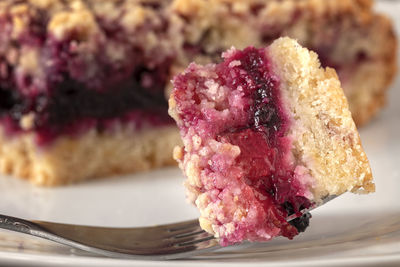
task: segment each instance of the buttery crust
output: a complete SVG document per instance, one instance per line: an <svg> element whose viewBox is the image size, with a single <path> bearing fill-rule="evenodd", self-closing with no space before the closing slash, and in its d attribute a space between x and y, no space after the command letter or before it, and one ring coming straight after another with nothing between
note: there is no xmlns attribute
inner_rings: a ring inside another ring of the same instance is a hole
<svg viewBox="0 0 400 267"><path fill-rule="evenodd" d="M344 95L335 70L330 68L324 69L320 67L317 54L301 47L298 43L288 38L281 38L273 43L269 48L269 55L274 66L273 70L280 78L282 95L294 124L291 128L289 135L294 141L293 154L297 156L297 161L310 170L310 174L317 181L311 191L316 201L327 195L339 195L345 191L372 193L375 187L372 181L372 174L367 157L362 147L360 138L348 107L347 99Z"/></svg>
<svg viewBox="0 0 400 267"><path fill-rule="evenodd" d="M93 178L143 171L167 165L174 164L171 154L173 147L180 142L177 129L172 126L168 126L138 131L133 130L126 126L121 126L117 131L106 133L100 133L92 130L78 137L61 137L48 147L37 147L33 134L23 134L16 137L6 137L0 127L0 172L22 177L37 185L46 186L53 186L69 184Z"/></svg>

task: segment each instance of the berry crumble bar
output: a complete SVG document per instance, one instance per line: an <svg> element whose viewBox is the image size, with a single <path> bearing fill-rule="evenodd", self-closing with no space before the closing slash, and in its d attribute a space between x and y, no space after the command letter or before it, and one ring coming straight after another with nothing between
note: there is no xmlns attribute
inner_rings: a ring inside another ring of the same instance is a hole
<svg viewBox="0 0 400 267"><path fill-rule="evenodd" d="M267 48L248 47L243 50L231 49L223 53L223 62L216 64L200 65L193 63L181 74L173 78L174 89L169 100L171 116L175 119L180 130L184 146L175 148L174 155L187 178L185 183L189 199L199 208L201 215L199 220L202 228L219 238L222 246L243 241L265 241L280 235L291 239L307 227L310 215L306 214L290 222L285 221L288 216L321 201L325 197L346 192L374 192L374 186L368 160L362 148L359 136L335 71L330 68L322 69L316 54L302 47L295 41L286 37L275 41Z"/></svg>
<svg viewBox="0 0 400 267"><path fill-rule="evenodd" d="M90 178L144 170L173 163L170 150L179 142L179 135L167 113L167 96L171 88L169 80L192 61L203 64L217 61L221 52L233 45L239 49L249 46L262 47L280 36L290 36L319 54L322 64L336 68L349 102L353 118L360 125L369 120L383 105L385 92L395 72L395 40L390 20L374 12L370 0L341 0L337 1L315 0L245 0L112 0L108 1L88 0L2 0L0 7L0 171L29 179L35 184L46 185L66 184Z"/></svg>

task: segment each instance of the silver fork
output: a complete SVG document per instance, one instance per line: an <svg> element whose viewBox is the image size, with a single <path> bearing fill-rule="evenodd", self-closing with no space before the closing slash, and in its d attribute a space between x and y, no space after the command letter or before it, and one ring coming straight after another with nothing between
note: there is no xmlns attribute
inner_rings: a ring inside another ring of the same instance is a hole
<svg viewBox="0 0 400 267"><path fill-rule="evenodd" d="M162 260L185 258L201 254L221 248L217 240L210 234L201 229L197 220L188 221L171 224L148 227L126 228L120 228L100 227L65 224L41 221L30 221L0 214L0 228L31 235L60 243L69 246L93 253L110 257L139 259ZM324 198L323 202L301 211L302 214L316 208L335 198L335 195ZM287 218L287 222L301 215L301 214L293 214Z"/></svg>

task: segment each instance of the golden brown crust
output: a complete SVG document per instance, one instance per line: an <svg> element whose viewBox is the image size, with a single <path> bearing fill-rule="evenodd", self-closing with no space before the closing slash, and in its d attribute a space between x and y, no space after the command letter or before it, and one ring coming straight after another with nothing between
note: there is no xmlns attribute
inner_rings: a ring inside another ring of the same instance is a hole
<svg viewBox="0 0 400 267"><path fill-rule="evenodd" d="M351 79L350 79L343 85L349 102L350 109L357 126L361 126L365 124L375 116L386 103L386 93L397 72L397 39L391 21L385 16L373 14L371 19L363 27L370 29L371 48L380 53L375 60L361 64Z"/></svg>
<svg viewBox="0 0 400 267"><path fill-rule="evenodd" d="M98 133L92 130L76 138L61 137L48 147L38 147L35 143L33 135L23 134L13 138L7 138L0 129L0 172L22 177L37 185L48 186L64 185L97 177L102 177L148 170L154 168L174 164L171 154L174 145L180 143L178 131L172 126L168 126L140 131L135 131L125 126L112 133Z"/></svg>
<svg viewBox="0 0 400 267"><path fill-rule="evenodd" d="M321 68L316 54L301 47L294 41L287 38L281 38L273 43L268 50L274 66L274 70L280 78L281 88L284 103L288 104L288 110L293 122L289 135L294 141L294 154L297 155L297 160L309 170L311 175L316 181L312 191L317 201L327 195L338 195L346 191L359 192L374 192L374 186L371 171L367 157L362 147L360 138L348 107L348 103L342 89L335 70L329 68L325 70Z"/></svg>

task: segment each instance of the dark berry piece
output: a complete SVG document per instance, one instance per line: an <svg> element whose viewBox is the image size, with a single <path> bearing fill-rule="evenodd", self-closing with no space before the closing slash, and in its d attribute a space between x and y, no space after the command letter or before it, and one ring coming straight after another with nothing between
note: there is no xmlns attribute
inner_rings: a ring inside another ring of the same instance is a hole
<svg viewBox="0 0 400 267"><path fill-rule="evenodd" d="M295 228L299 231L297 232L304 232L309 225L309 221L312 216L311 215L308 211L301 216L294 219L289 222L292 226L297 227Z"/></svg>

